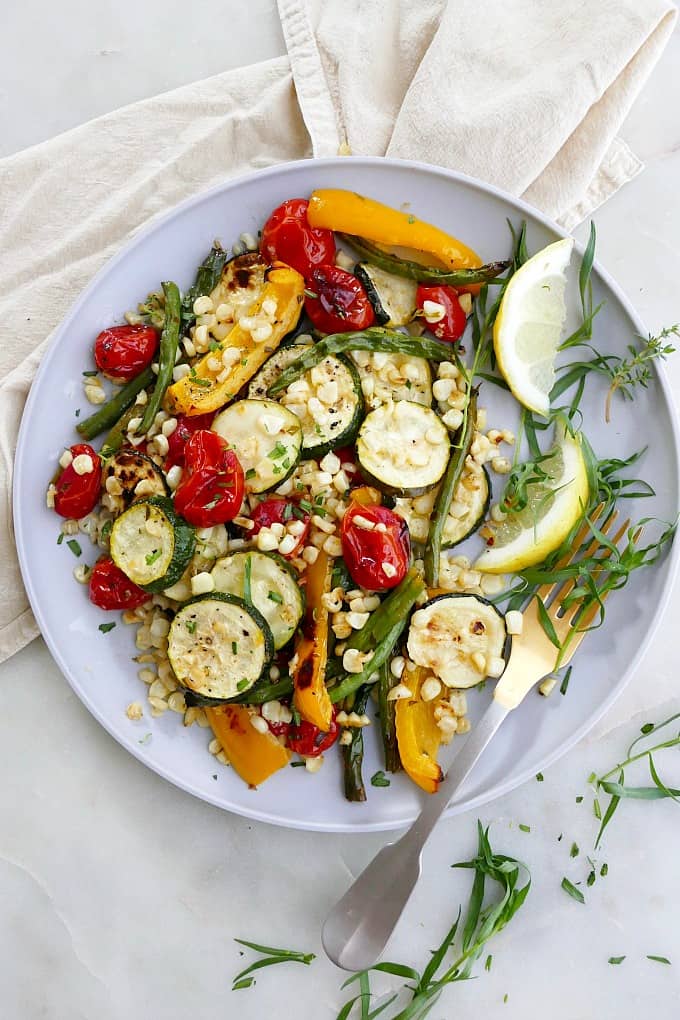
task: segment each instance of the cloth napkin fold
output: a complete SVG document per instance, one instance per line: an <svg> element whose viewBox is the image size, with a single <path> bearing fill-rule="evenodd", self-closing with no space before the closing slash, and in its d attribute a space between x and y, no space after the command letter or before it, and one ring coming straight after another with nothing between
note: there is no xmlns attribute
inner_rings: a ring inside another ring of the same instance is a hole
<svg viewBox="0 0 680 1020"><path fill-rule="evenodd" d="M189 195L236 175L285 160L344 152L414 158L469 173L524 197L569 229L640 171L641 164L616 133L672 31L677 11L667 0L563 0L558 6L531 0L344 0L278 0L288 55L221 75L121 109L0 162L0 531L0 662L38 634L21 582L11 527L12 462L21 411L34 374L51 333L91 276L141 225Z"/></svg>

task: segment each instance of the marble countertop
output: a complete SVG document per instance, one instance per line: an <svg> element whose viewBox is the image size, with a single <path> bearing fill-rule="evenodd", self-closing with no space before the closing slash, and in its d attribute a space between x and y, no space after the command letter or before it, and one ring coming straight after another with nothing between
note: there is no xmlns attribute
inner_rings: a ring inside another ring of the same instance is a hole
<svg viewBox="0 0 680 1020"><path fill-rule="evenodd" d="M319 926L331 903L385 841L384 835L325 835L276 829L221 812L180 792L134 760L104 732L71 692L42 643L38 641L0 667L0 812L0 999L5 1020L120 1020L131 1017L204 1020L238 1015L248 1020L274 1015L331 1020L346 996L339 989L345 975L328 963L319 944ZM596 831L586 777L615 763L648 715L658 721L677 709L677 658L673 626L680 612L680 592L675 588L654 646L611 716L544 775L482 810L496 845L529 863L534 883L526 906L493 946L492 971L449 989L431 1015L433 1020L477 1014L511 1020L548 1014L553 1020L629 1019L643 1014L666 1020L680 1015L680 871L677 866L677 804L625 802L612 823L597 864L607 861L610 873L586 891L587 905L577 904L559 888L563 875L582 882L590 869L585 858ZM1 156L126 103L210 74L284 52L273 0L249 0L247 16L229 17L218 0L195 0L186 31L177 32L187 8L177 0L84 7L72 0L48 7L40 0L11 5L0 41ZM651 330L678 320L680 125L680 31L676 31L657 69L621 132L647 169L598 212L599 256L634 302ZM476 817L467 813L442 823L425 854L425 874L389 949L389 958L422 967L468 894L469 879L448 865L474 854ZM318 953L312 967L289 966L262 972L255 987L232 994L229 980L242 964L234 936ZM667 369L676 392L680 392L680 360ZM670 957L671 967L649 961L649 954ZM608 957L626 955L621 966L608 965ZM584 849L570 859L573 841Z"/></svg>

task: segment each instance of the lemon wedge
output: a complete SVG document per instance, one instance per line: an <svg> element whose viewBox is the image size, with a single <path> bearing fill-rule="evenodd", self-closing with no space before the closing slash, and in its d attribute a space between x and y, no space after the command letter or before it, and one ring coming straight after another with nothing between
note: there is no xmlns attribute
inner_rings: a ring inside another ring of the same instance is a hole
<svg viewBox="0 0 680 1020"><path fill-rule="evenodd" d="M588 502L589 490L586 464L584 459L580 435L562 431L545 460L540 463L536 481L529 481L526 487L527 503L520 512L506 514L502 521L487 524L492 542L473 566L479 571L496 574L514 573L541 562L552 552L559 547L582 515Z"/></svg>
<svg viewBox="0 0 680 1020"><path fill-rule="evenodd" d="M574 244L573 238L565 238L546 247L529 259L511 278L503 296L494 327L494 348L499 369L516 399L527 408L541 415L548 415L550 403L549 397L555 378L555 360L566 316L565 294L566 274Z"/></svg>

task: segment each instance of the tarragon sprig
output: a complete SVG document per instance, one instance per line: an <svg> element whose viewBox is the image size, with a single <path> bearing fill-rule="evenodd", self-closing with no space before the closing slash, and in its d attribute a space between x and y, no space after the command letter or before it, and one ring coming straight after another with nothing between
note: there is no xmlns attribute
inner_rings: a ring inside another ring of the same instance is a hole
<svg viewBox="0 0 680 1020"><path fill-rule="evenodd" d="M232 991L250 987L254 982L253 973L263 968L288 962L295 962L310 965L315 958L315 954L271 947L258 944L243 939L235 939L234 941L258 953L263 954L263 958L251 964L235 976L232 980Z"/></svg>

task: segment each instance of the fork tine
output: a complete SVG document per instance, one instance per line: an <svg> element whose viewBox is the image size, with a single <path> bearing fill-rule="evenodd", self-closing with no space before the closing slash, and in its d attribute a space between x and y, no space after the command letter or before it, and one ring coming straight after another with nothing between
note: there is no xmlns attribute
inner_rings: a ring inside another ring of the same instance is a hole
<svg viewBox="0 0 680 1020"><path fill-rule="evenodd" d="M627 519L612 539L607 533L609 529L614 523L618 515L618 511L613 511L612 513L603 524L599 530L605 535L616 545L630 524L630 520ZM556 593L555 598L551 606L555 606L555 613L559 612L560 605L576 586L576 579L572 578L563 583L562 587ZM592 557L602 546L600 540L595 536L585 551L584 558ZM606 549L603 555L600 559L607 559L611 554L610 550Z"/></svg>
<svg viewBox="0 0 680 1020"><path fill-rule="evenodd" d="M590 531L589 523L585 520L574 539L572 550L559 560L555 568L557 570L561 569L573 560ZM564 582L555 582L543 585L539 588L537 594L544 603ZM600 529L605 533L614 521L619 512L614 509ZM592 513L591 520L595 523L603 513L605 504L601 502Z"/></svg>
<svg viewBox="0 0 680 1020"><path fill-rule="evenodd" d="M599 611L601 603L605 601L611 591L607 590L600 594L600 603L596 603L584 612L582 616L578 618L580 610L578 604L569 620L567 631L562 637L562 642L567 637L569 642L565 653L561 660L560 666L564 666L568 664L588 632L588 628ZM618 530L616 534L611 540L616 546L631 524L629 518ZM633 536L633 543L637 542L642 530L640 527ZM611 556L611 552L608 548L600 559L604 561ZM560 621L564 626L566 617L562 617Z"/></svg>

